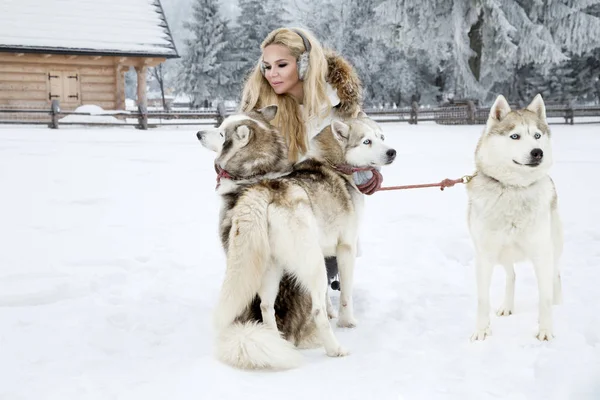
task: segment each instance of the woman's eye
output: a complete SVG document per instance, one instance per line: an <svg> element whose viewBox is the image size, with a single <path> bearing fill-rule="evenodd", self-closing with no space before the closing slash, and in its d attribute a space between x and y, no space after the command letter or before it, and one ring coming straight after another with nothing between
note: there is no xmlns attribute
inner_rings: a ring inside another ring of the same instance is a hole
<svg viewBox="0 0 600 400"><path fill-rule="evenodd" d="M521 136L517 134L514 134L510 135L510 138L514 140L518 140L520 137Z"/></svg>
<svg viewBox="0 0 600 400"><path fill-rule="evenodd" d="M265 70L269 70L272 68L269 66L265 65L264 68Z"/></svg>
<svg viewBox="0 0 600 400"><path fill-rule="evenodd" d="M279 68L283 68L287 66L289 64L282 64L278 65Z"/></svg>
<svg viewBox="0 0 600 400"><path fill-rule="evenodd" d="M363 141L363 144L368 145L370 145L372 143L370 139L367 139Z"/></svg>
<svg viewBox="0 0 600 400"><path fill-rule="evenodd" d="M535 139L539 139L541 138L541 134L539 133L535 133L534 137Z"/></svg>

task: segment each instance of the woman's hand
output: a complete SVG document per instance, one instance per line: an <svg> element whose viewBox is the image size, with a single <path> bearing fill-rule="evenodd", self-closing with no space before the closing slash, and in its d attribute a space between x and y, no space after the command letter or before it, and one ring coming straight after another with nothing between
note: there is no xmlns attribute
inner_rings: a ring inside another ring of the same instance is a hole
<svg viewBox="0 0 600 400"><path fill-rule="evenodd" d="M376 169L372 167L371 171L373 175L370 180L369 180L363 184L357 186L360 192L367 195L371 195L377 191L381 186L383 181L383 177L380 172Z"/></svg>

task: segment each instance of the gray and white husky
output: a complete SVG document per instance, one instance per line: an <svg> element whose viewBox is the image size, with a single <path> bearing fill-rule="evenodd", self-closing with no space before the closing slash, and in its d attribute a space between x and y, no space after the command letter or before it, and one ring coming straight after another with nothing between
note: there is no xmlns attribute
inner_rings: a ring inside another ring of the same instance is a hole
<svg viewBox="0 0 600 400"><path fill-rule="evenodd" d="M301 359L296 347L323 345L328 356L345 356L349 352L339 344L329 323L325 257L337 256L340 279L340 302L338 326L351 327L356 325L352 303L353 275L359 222L364 199L354 183L349 167L379 167L393 162L397 152L384 144L380 129L363 114L355 119L333 122L312 139L308 156L293 166L289 164L283 135L270 124L277 111L277 106L270 106L255 112L231 115L218 128L197 132L203 146L217 153L215 163L220 181L217 191L223 199L220 220L221 239L227 258L226 271L214 317L217 334L217 357L227 364L241 368L268 368L281 369L296 367Z"/></svg>
<svg viewBox="0 0 600 400"><path fill-rule="evenodd" d="M507 316L514 312L515 273L513 264L527 260L532 263L537 277L539 296L539 330L536 336L540 340L551 340L553 336L552 304L560 304L562 296L559 263L563 246L563 234L557 206L557 193L553 182L548 173L552 163L551 133L547 123L545 105L539 93L525 109L512 111L503 95L498 96L490 111L486 126L475 151L476 174L467 186L469 202L468 213L468 224L476 252L476 274L478 301L476 327L471 340L484 340L490 333L490 284L494 265L502 265L506 272L506 284L504 304L497 311L498 316Z"/></svg>

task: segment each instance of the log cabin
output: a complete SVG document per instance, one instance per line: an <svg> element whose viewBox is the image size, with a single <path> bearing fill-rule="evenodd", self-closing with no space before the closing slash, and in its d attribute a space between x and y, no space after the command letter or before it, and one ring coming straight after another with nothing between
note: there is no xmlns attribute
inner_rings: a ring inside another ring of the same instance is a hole
<svg viewBox="0 0 600 400"><path fill-rule="evenodd" d="M137 99L138 105L147 106L146 91L147 69L178 55L160 0L8 0L0 2L0 108L16 109L49 108L52 100L58 99L63 110L72 110L81 105L94 104L108 110L125 110L125 92L124 73L132 67L136 69L138 86Z"/></svg>

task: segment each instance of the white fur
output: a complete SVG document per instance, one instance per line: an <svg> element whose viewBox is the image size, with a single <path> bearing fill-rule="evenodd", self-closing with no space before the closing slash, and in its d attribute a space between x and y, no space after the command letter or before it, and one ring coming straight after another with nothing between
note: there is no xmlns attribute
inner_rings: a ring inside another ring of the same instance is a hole
<svg viewBox="0 0 600 400"><path fill-rule="evenodd" d="M218 336L216 344L216 355L224 363L243 369L261 369L268 368L281 370L298 367L302 362L301 354L296 349L293 344L282 338L280 334L265 324L255 323L242 324L238 323L233 323Z"/></svg>
<svg viewBox="0 0 600 400"><path fill-rule="evenodd" d="M257 124L262 129L267 130L269 129L262 121L250 118L247 114L233 114L224 119L222 123L218 129L224 128L229 125L241 122L250 120ZM263 108L267 109L268 107Z"/></svg>
<svg viewBox="0 0 600 400"><path fill-rule="evenodd" d="M202 145L208 149L218 154L221 152L224 141L224 131L218 128L213 128L205 130L199 131L197 135Z"/></svg>
<svg viewBox="0 0 600 400"><path fill-rule="evenodd" d="M471 340L484 340L490 333L490 300L489 291L494 265L502 265L507 273L505 299L497 314L501 316L513 314L514 310L515 275L514 264L518 262L531 261L537 276L539 295L539 329L536 337L541 340L553 339L552 305L561 303L561 289L559 263L563 245L562 228L558 212L553 205L555 190L553 183L547 173L553 161L549 136L544 135L538 139L534 138L535 133L540 133L534 120L529 118L515 118L514 131L489 134L505 118L509 118L510 109L505 99L500 95L491 109L489 119L476 153L477 174L468 185L469 204L469 228L476 251L476 273L478 305L476 327ZM516 164L515 161L525 164L532 148L541 148L544 152L543 162L537 167ZM543 101L537 97L528 108L536 113L538 118L545 117ZM520 140L509 138L512 133L520 134Z"/></svg>
<svg viewBox="0 0 600 400"><path fill-rule="evenodd" d="M388 158L386 154L391 148L384 143L384 137L379 129L373 129L373 126L359 120L352 124L361 125L360 132L362 132L361 144L357 147L350 149L347 154L346 158L349 164L357 166L380 166L388 163ZM370 145L366 143L370 141Z"/></svg>

